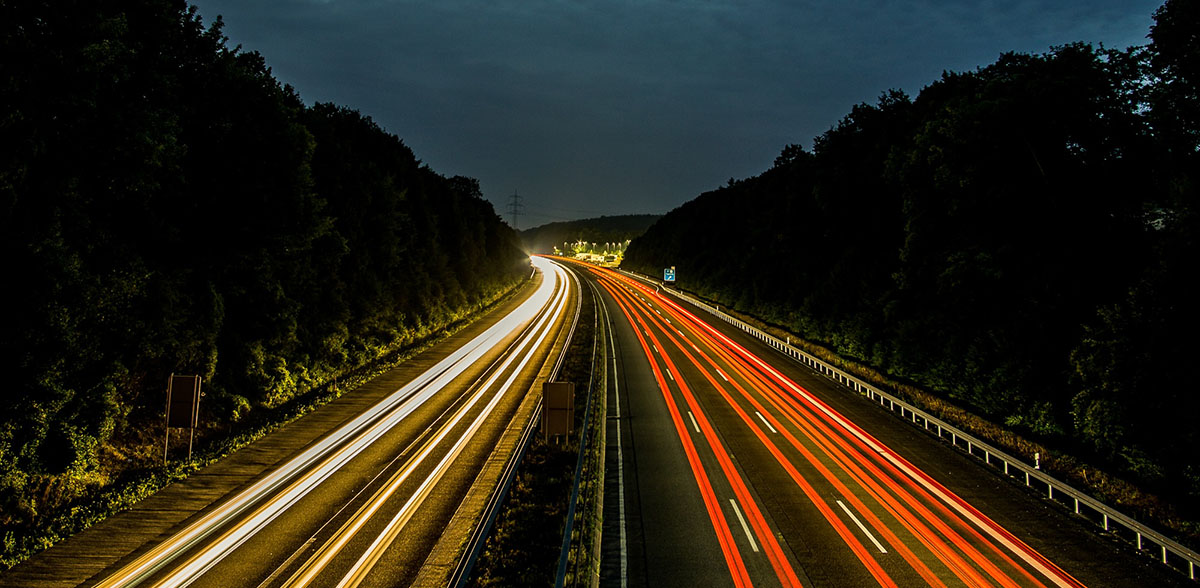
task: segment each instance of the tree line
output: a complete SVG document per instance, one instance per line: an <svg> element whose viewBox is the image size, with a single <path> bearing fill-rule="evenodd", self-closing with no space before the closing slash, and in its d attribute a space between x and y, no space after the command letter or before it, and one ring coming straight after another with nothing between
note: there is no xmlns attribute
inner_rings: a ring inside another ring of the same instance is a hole
<svg viewBox="0 0 1200 588"><path fill-rule="evenodd" d="M897 90L884 93L876 104L860 104L807 149L790 144L764 173L701 195L671 212L629 246L623 266L654 275L675 265L680 286L774 323L853 358L956 400L1021 432L1073 448L1175 499L1196 520L1200 495L1200 402L1189 366L1200 353L1198 312L1192 281L1200 264L1197 186L1200 154L1200 3L1170 0L1156 11L1148 45L1119 51L1077 42L1037 55L1010 53L972 72L947 72L913 98Z"/></svg>
<svg viewBox="0 0 1200 588"><path fill-rule="evenodd" d="M294 90L274 79L261 54L227 46L219 18L206 28L195 8L180 0L31 0L0 5L0 259L4 259L5 315L0 322L0 372L6 377L0 399L0 533L11 548L13 532L120 473L122 468L145 465L147 446L161 448L165 384L169 373L198 373L205 379L202 419L214 427L235 422L259 408L279 405L455 321L529 274L528 262L515 233L502 223L472 178L442 176L420 163L404 143L355 110L330 104L306 106Z"/></svg>
<svg viewBox="0 0 1200 588"><path fill-rule="evenodd" d="M659 219L662 215L641 214L635 215L604 216L593 218L549 223L521 231L520 236L527 250L532 253L552 254L557 250L563 254L573 255L578 252L600 252L623 250L626 242L643 233L652 224Z"/></svg>

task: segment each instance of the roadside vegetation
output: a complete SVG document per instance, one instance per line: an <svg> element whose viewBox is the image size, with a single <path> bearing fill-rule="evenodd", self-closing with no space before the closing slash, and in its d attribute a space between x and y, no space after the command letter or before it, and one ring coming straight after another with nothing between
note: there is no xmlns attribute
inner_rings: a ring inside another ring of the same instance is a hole
<svg viewBox="0 0 1200 588"><path fill-rule="evenodd" d="M522 282L530 268L515 233L502 223L472 178L442 176L420 163L404 143L355 110L330 104L305 105L296 93L273 78L261 55L228 47L219 20L206 27L194 8L174 0L67 2L35 0L4 4L0 16L0 52L5 56L0 93L0 254L6 264L6 318L0 322L0 369L6 379L0 407L0 569L176 479L198 464L162 465L164 392L169 373L199 374L204 380L197 440L199 463L217 457L353 386L355 382L451 329Z"/></svg>
<svg viewBox="0 0 1200 588"><path fill-rule="evenodd" d="M1200 313L1191 284L1200 264L1200 176L1200 3L1169 0L1155 14L1148 45L1120 51L1076 42L1036 55L1009 53L973 72L947 72L912 98L897 90L884 93L876 104L860 104L807 149L789 144L768 171L699 196L670 213L629 245L623 267L655 276L674 265L679 286L794 335L883 379L938 413L958 413L987 438L1008 437L1021 448L1048 447L1072 478L1139 516L1151 515L1195 545L1200 534L1200 399L1187 366L1200 354Z"/></svg>

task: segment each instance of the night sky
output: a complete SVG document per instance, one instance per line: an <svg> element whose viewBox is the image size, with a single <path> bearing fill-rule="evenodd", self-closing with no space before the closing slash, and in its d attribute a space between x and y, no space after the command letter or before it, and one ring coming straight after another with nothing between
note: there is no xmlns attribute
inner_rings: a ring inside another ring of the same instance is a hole
<svg viewBox="0 0 1200 588"><path fill-rule="evenodd" d="M359 110L411 146L418 158L441 174L478 177L485 195L505 218L510 195L520 193L525 207L519 229L554 221L604 215L666 212L702 192L767 169L786 143L811 146L812 139L832 126L858 102L874 102L885 89L899 88L914 96L945 70L962 71L991 63L1004 51L1040 53L1055 45L1083 40L1115 49L1145 44L1152 14L1162 0L887 0L704 1L344 0L193 0L206 23L223 14L230 43L263 53L278 80L294 86L306 102L332 102Z"/></svg>

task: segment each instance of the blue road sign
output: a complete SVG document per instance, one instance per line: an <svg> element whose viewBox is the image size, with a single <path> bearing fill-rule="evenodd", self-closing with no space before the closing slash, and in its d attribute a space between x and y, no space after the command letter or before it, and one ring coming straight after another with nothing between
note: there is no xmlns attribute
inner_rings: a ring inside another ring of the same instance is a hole
<svg viewBox="0 0 1200 588"><path fill-rule="evenodd" d="M669 268L664 268L664 281L669 282L675 282L675 267Z"/></svg>

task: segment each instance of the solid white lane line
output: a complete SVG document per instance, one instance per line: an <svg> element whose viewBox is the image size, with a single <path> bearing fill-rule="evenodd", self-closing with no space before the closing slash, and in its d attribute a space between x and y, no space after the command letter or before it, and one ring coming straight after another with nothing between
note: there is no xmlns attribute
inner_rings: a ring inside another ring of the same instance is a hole
<svg viewBox="0 0 1200 588"><path fill-rule="evenodd" d="M612 377L615 405L615 414L617 418L616 431L618 470L618 495L620 562L620 572L621 588L627 588L627 569L628 565L626 531L625 504L625 488L623 470L623 453L621 435L621 422L619 380L617 376L617 366L615 344L612 325L606 305L602 305L608 326L609 344L612 354Z"/></svg>
<svg viewBox="0 0 1200 588"><path fill-rule="evenodd" d="M625 498L625 488L623 470L623 456L621 434L621 427L618 410L618 420L616 428L618 471L618 495L620 562L620 576L622 588L627 587L627 568L628 567L626 529Z"/></svg>
<svg viewBox="0 0 1200 588"><path fill-rule="evenodd" d="M754 412L762 422L770 429L771 433L777 433L777 431L765 418L760 412L756 411Z"/></svg>
<svg viewBox="0 0 1200 588"><path fill-rule="evenodd" d="M887 552L883 545L878 541L874 535L870 533L863 523L850 511L842 501L838 500L836 502L858 527L871 541L878 549L882 553L886 554Z"/></svg>
<svg viewBox="0 0 1200 588"><path fill-rule="evenodd" d="M731 498L729 500L740 523L754 552L759 552L758 546L735 500Z"/></svg>
<svg viewBox="0 0 1200 588"><path fill-rule="evenodd" d="M689 418L690 418L696 432L700 434L700 429L696 420L692 412L688 411Z"/></svg>

